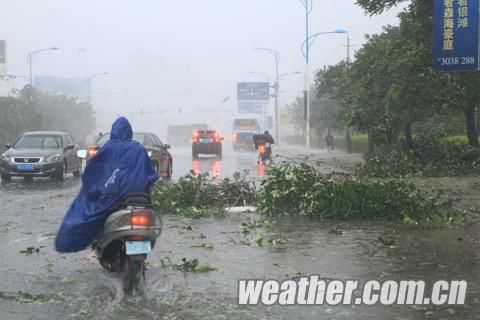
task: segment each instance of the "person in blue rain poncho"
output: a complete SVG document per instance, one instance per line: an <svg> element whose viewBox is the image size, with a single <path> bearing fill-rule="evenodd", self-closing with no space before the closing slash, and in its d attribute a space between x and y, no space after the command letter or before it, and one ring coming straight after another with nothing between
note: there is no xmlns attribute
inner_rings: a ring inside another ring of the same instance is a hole
<svg viewBox="0 0 480 320"><path fill-rule="evenodd" d="M119 117L112 126L109 141L99 149L97 155L90 159L82 176L82 188L67 212L61 225L55 241L55 249L59 252L74 252L82 250L88 247L92 241L102 235L104 223L109 213L109 209L119 202L127 194L133 192L149 192L158 176L146 151L142 145L132 139L133 133L131 125L125 117Z"/></svg>

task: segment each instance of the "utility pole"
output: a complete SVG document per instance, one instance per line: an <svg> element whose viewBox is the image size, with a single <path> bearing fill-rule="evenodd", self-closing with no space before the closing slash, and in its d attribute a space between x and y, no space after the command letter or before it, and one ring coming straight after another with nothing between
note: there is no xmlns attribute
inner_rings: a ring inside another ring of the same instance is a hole
<svg viewBox="0 0 480 320"><path fill-rule="evenodd" d="M276 55L275 53L276 67L276 80L274 85L275 87L275 136L277 144L278 145L280 145L279 123L279 56L278 51Z"/></svg>
<svg viewBox="0 0 480 320"><path fill-rule="evenodd" d="M352 153L352 144L350 127L349 127L347 123L346 130L346 137L347 149L347 153L350 154ZM346 64L347 72L348 72L350 64L350 40L349 33L347 33L347 55Z"/></svg>
<svg viewBox="0 0 480 320"><path fill-rule="evenodd" d="M280 53L277 51L273 49L267 48L255 48L253 49L259 50L263 50L269 52L274 56L275 60L275 69L276 71L274 87L275 93L275 125L274 123L275 130L275 134L276 144L280 146L279 125L279 98L278 100L279 92L279 71Z"/></svg>
<svg viewBox="0 0 480 320"><path fill-rule="evenodd" d="M309 32L309 15L312 9L309 5L311 0L305 0L304 4L305 8L306 35L305 40L306 49L305 52L305 73L304 104L304 109L305 131L305 144L307 148L310 148L311 141L310 140L310 108L309 75L309 51L310 47Z"/></svg>

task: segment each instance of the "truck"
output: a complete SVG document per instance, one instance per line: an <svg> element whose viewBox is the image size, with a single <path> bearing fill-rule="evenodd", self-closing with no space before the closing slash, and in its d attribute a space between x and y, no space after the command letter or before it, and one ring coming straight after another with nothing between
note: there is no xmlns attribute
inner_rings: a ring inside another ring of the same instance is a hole
<svg viewBox="0 0 480 320"><path fill-rule="evenodd" d="M190 125L168 125L167 130L167 140L169 144L174 145L189 145L191 142L192 130L192 126Z"/></svg>

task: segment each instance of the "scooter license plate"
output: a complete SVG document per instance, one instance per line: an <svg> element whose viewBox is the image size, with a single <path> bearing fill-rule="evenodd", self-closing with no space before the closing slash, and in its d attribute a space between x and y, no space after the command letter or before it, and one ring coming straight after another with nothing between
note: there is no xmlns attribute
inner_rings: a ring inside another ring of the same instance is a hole
<svg viewBox="0 0 480 320"><path fill-rule="evenodd" d="M151 252L151 242L149 241L127 241L125 242L126 248L126 254L128 255L132 255L147 254Z"/></svg>

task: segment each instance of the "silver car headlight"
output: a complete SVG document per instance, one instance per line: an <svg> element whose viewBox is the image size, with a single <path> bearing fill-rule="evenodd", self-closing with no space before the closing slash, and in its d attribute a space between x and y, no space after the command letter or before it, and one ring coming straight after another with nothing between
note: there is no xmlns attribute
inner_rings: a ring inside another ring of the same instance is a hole
<svg viewBox="0 0 480 320"><path fill-rule="evenodd" d="M153 152L152 151L148 151L148 156L151 158L153 154Z"/></svg>
<svg viewBox="0 0 480 320"><path fill-rule="evenodd" d="M60 160L61 159L61 155L59 154L56 154L46 157L45 161L48 162L55 162Z"/></svg>
<svg viewBox="0 0 480 320"><path fill-rule="evenodd" d="M10 162L11 160L12 159L5 154L2 154L0 157L1 160L6 162Z"/></svg>

